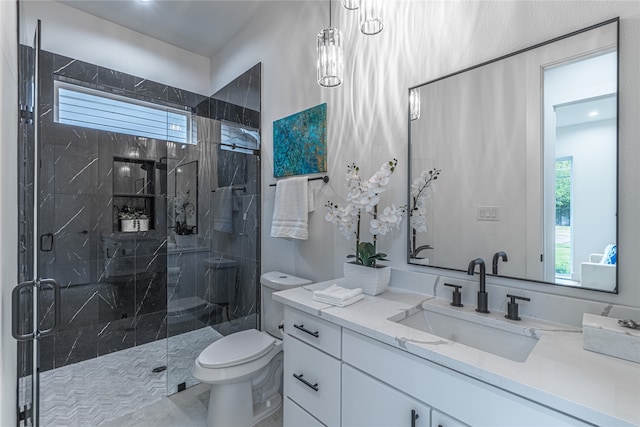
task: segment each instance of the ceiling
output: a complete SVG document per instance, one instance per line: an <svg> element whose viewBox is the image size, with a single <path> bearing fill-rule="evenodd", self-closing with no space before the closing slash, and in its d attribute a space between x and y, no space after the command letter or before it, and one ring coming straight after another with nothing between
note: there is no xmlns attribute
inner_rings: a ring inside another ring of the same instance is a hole
<svg viewBox="0 0 640 427"><path fill-rule="evenodd" d="M602 120L615 119L617 115L617 101L616 97L613 93L612 95L591 98L555 107L556 119L556 127L577 125Z"/></svg>
<svg viewBox="0 0 640 427"><path fill-rule="evenodd" d="M103 19L200 55L210 58L240 31L244 28L267 0L117 0L57 0L61 3Z"/></svg>

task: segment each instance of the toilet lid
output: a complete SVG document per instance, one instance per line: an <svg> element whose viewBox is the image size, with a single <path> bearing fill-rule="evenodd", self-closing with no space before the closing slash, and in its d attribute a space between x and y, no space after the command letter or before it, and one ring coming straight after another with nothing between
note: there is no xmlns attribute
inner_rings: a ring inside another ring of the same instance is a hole
<svg viewBox="0 0 640 427"><path fill-rule="evenodd" d="M208 368L221 368L228 367L251 361L260 357L271 350L275 345L275 339L267 334L254 329L234 333L224 337L209 345L200 355L198 359L201 365Z"/></svg>

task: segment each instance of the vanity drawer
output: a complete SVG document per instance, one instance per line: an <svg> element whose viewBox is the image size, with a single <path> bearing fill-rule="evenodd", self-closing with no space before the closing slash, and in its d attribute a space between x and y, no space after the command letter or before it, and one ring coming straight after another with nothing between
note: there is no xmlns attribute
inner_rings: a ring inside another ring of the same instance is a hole
<svg viewBox="0 0 640 427"><path fill-rule="evenodd" d="M285 316L284 331L288 334L321 350L337 358L341 358L341 327L312 315L285 306Z"/></svg>
<svg viewBox="0 0 640 427"><path fill-rule="evenodd" d="M289 398L285 398L283 412L283 427L324 427L324 424L323 424L308 413Z"/></svg>
<svg viewBox="0 0 640 427"><path fill-rule="evenodd" d="M284 394L327 426L340 426L341 373L341 361L334 358L286 334L284 340Z"/></svg>

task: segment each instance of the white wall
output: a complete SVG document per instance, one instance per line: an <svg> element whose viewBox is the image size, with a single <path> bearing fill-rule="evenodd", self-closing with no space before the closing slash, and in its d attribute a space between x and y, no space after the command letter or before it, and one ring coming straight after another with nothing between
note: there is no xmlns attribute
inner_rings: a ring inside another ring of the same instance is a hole
<svg viewBox="0 0 640 427"><path fill-rule="evenodd" d="M496 252L503 250L509 255L509 262L501 265L501 274L514 277L529 277L527 269L527 210L536 210L535 206L527 206L527 183L526 132L528 119L525 88L535 61L520 55L421 87L422 113L419 119L411 122L413 180L424 170L434 167L443 170L427 202L428 230L426 234L418 233L418 244L429 243L436 249L422 253L430 258L430 264L450 268L465 268L470 260L479 257L489 261ZM499 207L499 221L478 221L476 209L480 206ZM529 256L538 257L540 252L537 247Z"/></svg>
<svg viewBox="0 0 640 427"><path fill-rule="evenodd" d="M2 146L0 153L0 198L3 207L0 211L0 280L0 362L0 426L16 426L16 342L11 335L10 306L11 290L17 283L17 158L17 128L18 124L17 103L17 16L16 3L12 1L0 1L0 139Z"/></svg>
<svg viewBox="0 0 640 427"><path fill-rule="evenodd" d="M620 235L619 296L569 289L552 291L640 307L640 291L635 264L640 257L640 223L636 217L640 207L640 192L636 184L640 178L640 149L637 140L639 130L640 94L637 74L640 52L640 6L637 2L591 1L466 1L456 2L415 0L391 2L386 27L380 35L366 37L358 32L356 14L335 6L333 23L345 33L345 81L340 88L322 89L315 83L315 38L318 31L329 23L327 2L266 2L261 15L212 60L212 83L214 91L257 62L263 62L262 134L263 152L263 194L262 271L279 269L316 280L341 276L341 265L351 246L323 217L323 206L326 199L337 201L344 195L343 179L347 164L355 161L368 176L384 161L395 156L399 161L398 170L383 203L405 203L407 154L406 96L409 87L617 16L621 17L620 68ZM328 168L332 181L321 189L317 197L316 212L310 216L310 240L293 242L269 237L274 197L272 170L272 121L321 103L328 102ZM394 267L406 270L406 234L404 230L382 240L381 249L388 253ZM530 285L545 292L553 289L545 285ZM424 270L441 274L443 270Z"/></svg>
<svg viewBox="0 0 640 427"><path fill-rule="evenodd" d="M37 19L42 20L42 49L73 58L207 96L211 94L209 86L210 59L179 48L101 19L54 1L29 0L23 1L25 29L20 32L29 38L20 42L30 45Z"/></svg>
<svg viewBox="0 0 640 427"><path fill-rule="evenodd" d="M605 246L616 242L615 222L616 216L615 204L616 194L616 152L615 148L616 136L616 121L611 119L558 128L556 140L556 154L558 158L572 157L572 255L572 271L574 280L580 280L580 264L589 260L590 253L603 253Z"/></svg>

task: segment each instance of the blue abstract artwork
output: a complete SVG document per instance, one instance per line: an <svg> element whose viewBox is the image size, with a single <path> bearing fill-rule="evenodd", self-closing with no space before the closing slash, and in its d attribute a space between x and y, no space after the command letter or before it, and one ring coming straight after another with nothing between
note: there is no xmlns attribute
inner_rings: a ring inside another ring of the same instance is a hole
<svg viewBox="0 0 640 427"><path fill-rule="evenodd" d="M274 167L274 177L280 177L325 172L327 171L326 119L326 103L319 105L273 122L273 145Z"/></svg>

